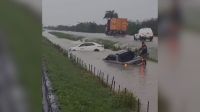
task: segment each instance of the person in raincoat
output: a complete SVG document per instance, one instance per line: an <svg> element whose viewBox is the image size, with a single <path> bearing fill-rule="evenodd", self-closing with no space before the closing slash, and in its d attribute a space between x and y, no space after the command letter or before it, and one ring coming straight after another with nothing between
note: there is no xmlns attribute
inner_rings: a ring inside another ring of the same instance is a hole
<svg viewBox="0 0 200 112"><path fill-rule="evenodd" d="M139 48L140 54L140 56L145 57L146 57L148 53L148 49L146 44L144 43L146 42L142 42L142 46Z"/></svg>

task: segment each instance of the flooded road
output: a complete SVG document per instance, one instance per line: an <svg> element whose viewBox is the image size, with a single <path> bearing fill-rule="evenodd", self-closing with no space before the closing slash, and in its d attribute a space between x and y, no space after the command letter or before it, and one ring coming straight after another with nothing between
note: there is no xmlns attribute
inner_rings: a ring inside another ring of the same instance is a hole
<svg viewBox="0 0 200 112"><path fill-rule="evenodd" d="M112 37L114 36L108 36L103 33L89 33L79 32L65 31L49 30L46 31L51 32L59 32L69 34L76 36L79 36L86 37L82 40L91 39L102 39L109 40L114 42L118 42L116 43L122 48L134 48L132 49L136 48L141 47L141 42L139 41L135 41L133 36L129 35L123 36L118 36ZM153 42L146 41L146 44L148 48L149 56L150 57L153 59L158 60L158 37L154 37L152 41Z"/></svg>
<svg viewBox="0 0 200 112"><path fill-rule="evenodd" d="M114 51L108 50L107 49L101 52L85 52L81 51L71 52L74 54L78 57L82 59L85 63L94 65L97 69L97 71L100 70L105 73L109 75L109 81L114 75L116 83L116 87L121 86L121 88L126 88L130 91L134 93L138 98L140 98L142 105L142 112L146 112L147 107L147 103L149 100L150 104L150 108L149 112L157 112L157 85L157 78L156 69L157 63L156 63L149 61L148 60L147 65L145 69L143 67L130 65L125 69L122 65L107 63L102 60L104 58L109 54L111 53L115 53ZM51 41L56 44L67 50L69 47L73 46L79 42L76 42L65 39L58 38L52 35L47 32L43 32L43 36L44 36Z"/></svg>
<svg viewBox="0 0 200 112"><path fill-rule="evenodd" d="M87 38L84 39L96 39L94 38L103 39L110 40L116 42L118 42L120 45L125 46L140 46L141 44L141 42L137 41L134 40L133 36L129 35L123 36L118 36L112 37L114 36L108 36L103 33L88 33L80 32L64 31L48 30L47 31L51 32L49 31L55 32L53 31L58 32L60 32L73 35L78 36L82 36ZM158 37L154 37L152 41L153 42L148 42L148 41L146 42L147 46L152 47L153 47L157 48L158 44Z"/></svg>

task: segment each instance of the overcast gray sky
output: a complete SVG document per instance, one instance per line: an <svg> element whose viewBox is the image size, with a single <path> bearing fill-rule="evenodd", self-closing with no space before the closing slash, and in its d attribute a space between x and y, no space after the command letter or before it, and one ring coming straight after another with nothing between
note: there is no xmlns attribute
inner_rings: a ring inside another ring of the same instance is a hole
<svg viewBox="0 0 200 112"><path fill-rule="evenodd" d="M79 22L86 22L90 21L95 22L99 24L105 24L106 20L103 19L106 10L114 10L118 13L119 17L126 18L130 20L143 20L153 18L157 18L158 8L158 0L43 0L43 5L42 3L43 9L43 25L73 25L78 23Z"/></svg>

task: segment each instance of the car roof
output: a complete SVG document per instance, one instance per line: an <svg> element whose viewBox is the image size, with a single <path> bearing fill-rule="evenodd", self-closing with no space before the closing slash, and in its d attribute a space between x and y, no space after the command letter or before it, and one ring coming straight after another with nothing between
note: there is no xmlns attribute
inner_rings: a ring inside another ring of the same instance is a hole
<svg viewBox="0 0 200 112"><path fill-rule="evenodd" d="M118 55L121 54L129 51L125 50L120 50L119 52L114 55Z"/></svg>
<svg viewBox="0 0 200 112"><path fill-rule="evenodd" d="M144 28L140 29L138 33L140 34L143 33L153 33L152 29L150 28Z"/></svg>
<svg viewBox="0 0 200 112"><path fill-rule="evenodd" d="M90 43L98 45L101 45L99 43L93 42L83 42L86 43Z"/></svg>
<svg viewBox="0 0 200 112"><path fill-rule="evenodd" d="M142 28L138 31L141 32L150 32L148 31L152 32L152 29L150 28Z"/></svg>
<svg viewBox="0 0 200 112"><path fill-rule="evenodd" d="M78 45L85 44L90 43L88 44L92 43L90 44L100 45L100 44L93 42L84 42Z"/></svg>

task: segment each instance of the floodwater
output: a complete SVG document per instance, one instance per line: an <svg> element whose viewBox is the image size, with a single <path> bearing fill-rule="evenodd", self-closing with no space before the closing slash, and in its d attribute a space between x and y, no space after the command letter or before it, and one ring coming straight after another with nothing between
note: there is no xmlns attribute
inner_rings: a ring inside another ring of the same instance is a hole
<svg viewBox="0 0 200 112"><path fill-rule="evenodd" d="M120 84L121 88L126 88L130 91L134 93L138 98L140 98L142 106L141 111L142 112L146 112L147 107L147 103L149 100L150 104L149 112L157 112L157 104L158 106L157 99L158 94L157 85L157 75L156 73L157 63L149 61L147 63L146 68L142 67L143 66L130 65L129 64L127 68L124 68L124 66L117 64L113 64L104 62L102 59L106 57L107 55L111 53L115 53L114 51L108 50L107 49L101 52L78 51L72 52L73 54L82 59L85 63L90 64L91 64L96 67L96 71L101 70L105 75L109 74L109 80L110 82L112 78L114 75L116 83L116 87L117 89ZM53 35L52 35L47 32L43 32L43 36L44 36L51 41L56 44L67 50L68 50L69 47L74 46L80 42L76 42L65 39L58 38ZM97 35L93 34L97 38L98 34Z"/></svg>
<svg viewBox="0 0 200 112"><path fill-rule="evenodd" d="M89 39L101 39L110 40L114 42L118 42L116 43L122 48L137 48L141 46L141 42L139 41L135 41L133 37L134 36L129 35L123 36L115 36L113 39L113 36L108 36L103 33L87 33L79 32L65 31L49 30L46 31L51 32L60 32L73 35L75 36L79 36L86 37L82 40ZM151 57L153 59L158 60L158 37L154 37L152 42L147 41L146 44L148 47L149 57Z"/></svg>
<svg viewBox="0 0 200 112"><path fill-rule="evenodd" d="M64 31L48 30L49 32L52 31L60 32L68 34L72 34L73 35L87 37L84 39L92 39L97 38L109 40L116 42L117 42L121 45L124 46L140 46L141 44L142 43L138 41L134 41L134 40L133 36L129 35L123 36L116 36L114 39L113 36L108 36L103 33L86 33L80 32ZM156 47L157 49L158 43L158 37L154 37L152 42L146 42L147 46L150 47Z"/></svg>

